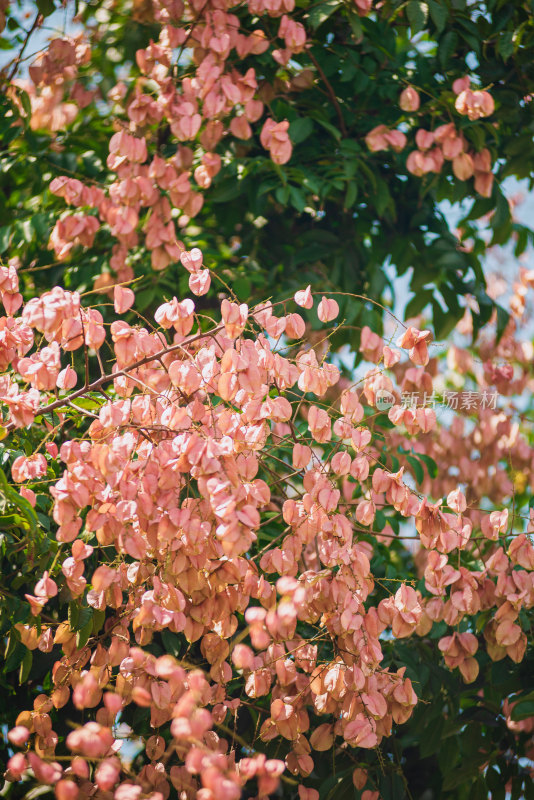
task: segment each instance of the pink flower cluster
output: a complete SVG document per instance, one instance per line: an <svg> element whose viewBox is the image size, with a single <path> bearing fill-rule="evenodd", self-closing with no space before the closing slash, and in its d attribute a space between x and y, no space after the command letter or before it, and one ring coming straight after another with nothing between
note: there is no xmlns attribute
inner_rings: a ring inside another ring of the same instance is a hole
<svg viewBox="0 0 534 800"><path fill-rule="evenodd" d="M252 55L262 55L271 45L261 27L242 29L238 17L229 12L232 3L198 6L193 25L182 3L155 3L154 13L162 25L158 40L134 54L143 78L114 86L107 96L113 112L126 118L109 142L108 168L116 177L108 186L89 186L74 178L54 178L50 190L81 211L58 219L49 241L59 261L69 259L75 246L90 247L101 224L106 225L117 240L110 261L115 275L104 274L97 279L96 288L112 291L115 282L122 283L134 277L127 255L140 241L140 218L145 216L144 241L151 254L153 268L160 271L179 259L183 246L177 237L174 210L179 210L178 225L183 226L202 209L204 192L221 169L221 156L214 151L225 135L248 141L253 136L253 125L263 117L264 106L253 66L241 74L235 64ZM31 82L24 84L32 100L32 127L58 131L67 126L94 97L96 92L84 92L75 80L79 67L90 59L90 49L81 37L74 39L54 39L30 67ZM272 49L273 59L283 66L306 46L305 26L290 17L294 2L260 2L249 0L250 14L280 18L278 37L285 47ZM277 164L286 164L293 152L287 122L267 118L261 128L260 141ZM151 129L166 122L178 145L176 156L163 159L156 151L156 134ZM183 48L191 62L191 75L176 84L171 74L174 49ZM197 294L202 293L207 280L196 277ZM64 102L68 90L71 102Z"/></svg>
<svg viewBox="0 0 534 800"><path fill-rule="evenodd" d="M472 90L470 87L470 80L468 76L456 80L453 84L453 90L457 96L455 103L456 110L462 115L466 115L472 121L491 116L495 110L495 106L493 98L489 92L485 90Z"/></svg>
<svg viewBox="0 0 534 800"><path fill-rule="evenodd" d="M386 125L381 124L372 129L366 136L365 139L367 146L371 152L379 152L390 148L396 152L403 150L407 142L407 138L405 134L399 130L389 130Z"/></svg>
<svg viewBox="0 0 534 800"><path fill-rule="evenodd" d="M360 388L349 384L316 344L287 344L306 332L302 315L266 302L253 308L223 298L218 322L209 330L200 329L193 299L172 298L154 312L155 328L134 327L119 318L111 323L108 341L116 357L112 370L89 386L56 398L55 386L74 387L75 371L59 376L62 355L85 344L96 351L107 335L98 311L82 306L78 295L56 287L2 323L19 341L0 339L0 355L9 372L0 380L7 428L29 424L45 405L59 413L77 398L108 387L84 437L46 446L13 462L12 474L30 503L48 472L48 459L60 458L65 470L50 489L62 556L25 597L40 624L17 623L18 636L27 649L58 653L51 673L52 691L36 698L33 710L22 711L9 739L22 750L9 759L7 778L18 781L30 769L39 784L54 785L57 800L83 800L97 789L127 800L144 795L165 800L172 788L202 800L238 800L247 781L256 781L260 798L274 792L285 769L300 780L312 774L315 755L342 742L349 748L373 748L411 715L418 699L404 668L388 669L383 664L384 631L395 638L426 635L438 621L456 630L439 641L445 664L471 683L478 674L477 654L483 639L490 658L522 660L527 644L520 611L534 607L534 547L525 533L511 535L508 508L480 511L475 497L510 497L508 479L487 469L487 460L512 458L516 469L532 470L530 449L512 433L512 420L488 408L468 435L459 416L446 428L427 407L403 408L398 402L400 391L432 391L438 371L428 331L407 327L394 348L367 327L362 331L361 352L371 364ZM412 522L419 538L420 591L405 581L379 600L371 566L374 549L395 539L391 523L396 515ZM280 741L283 758L268 761L258 748L241 759L227 736L226 719L257 698L267 698L258 742ZM150 762L135 776L123 769L115 724L122 709L131 704L149 709L152 734L143 742ZM61 594L76 604L106 614L106 624L82 645L66 619L52 627L41 612ZM457 477L444 470L434 479L425 476L422 496L407 477L411 466L407 458L396 472L385 467L383 447L426 454L440 463L457 463ZM156 658L145 648L163 630L199 644L206 668L202 670L166 655ZM56 761L55 714L69 702L90 717L68 735L69 762ZM375 408L384 390L394 398L388 415L394 427L376 434L366 421L364 404ZM318 318L330 325L340 313L334 298L322 297L317 305ZM262 525L278 517L281 534L265 547L258 546ZM193 278L203 271L201 251L183 252L182 262ZM311 310L315 299L310 286L294 295L297 306ZM484 612L483 637L457 627L470 622ZM517 347L515 357L528 374L531 351ZM356 769L353 782L362 790L368 785L365 770ZM494 379L485 349L481 382ZM299 797L316 800L316 790L300 785ZM302 626L318 626L325 634L307 638ZM324 660L323 640L335 643L335 653ZM374 532L379 508L389 522ZM117 304L129 306L132 297L117 292ZM461 556L476 552L476 561L465 567ZM455 350L454 360L463 371L466 360ZM32 351L34 331L45 338ZM510 333L498 345L511 351ZM232 687L238 681L243 691L237 698ZM325 718L313 728L311 714ZM492 443L474 460L484 441Z"/></svg>
<svg viewBox="0 0 534 800"><path fill-rule="evenodd" d="M490 197L493 184L493 174L491 170L491 156L489 150L485 148L478 153L470 152L464 136L456 131L454 124L452 122L440 126L434 131L426 131L421 128L417 131L415 139L419 149L410 153L406 162L406 167L409 172L420 177L430 172L440 173L445 161L450 161L452 165L452 171L458 180L465 181L475 177L475 190L484 197Z"/></svg>
<svg viewBox="0 0 534 800"><path fill-rule="evenodd" d="M485 198L491 196L494 177L492 173L491 155L487 147L478 152L471 151L464 135L456 129L454 123L450 122L439 126L431 132L421 128L416 131L415 138L417 149L409 153L406 162L407 171L419 177L431 173L440 174L446 161L450 161L453 173L458 180L465 181L474 177L474 189ZM468 77L454 81L453 88L458 96L456 102L456 108L459 112L468 116L471 121L493 114L494 104L490 94L485 91L471 91L469 87L470 81ZM366 135L366 143L369 150L375 152L391 149L397 152L403 151L407 143L407 137L402 131L389 129L383 124L375 127ZM418 92L409 85L400 93L399 104L402 110L413 113L420 109L420 98Z"/></svg>
<svg viewBox="0 0 534 800"><path fill-rule="evenodd" d="M289 123L286 121L276 123L270 118L265 121L261 134L260 139L263 146L268 149L274 162L278 164L283 164L288 162L291 156L292 148L288 133Z"/></svg>
<svg viewBox="0 0 534 800"><path fill-rule="evenodd" d="M97 94L95 90L86 91L82 84L76 81L79 69L90 61L90 49L81 34L75 37L67 39L53 38L45 51L41 52L29 68L30 80L17 80L16 84L28 93L31 105L31 114L30 125L33 130L60 131L73 122L80 109L91 103Z"/></svg>
<svg viewBox="0 0 534 800"><path fill-rule="evenodd" d="M430 172L439 173L442 169L445 161L451 161L453 174L460 180L464 181L474 177L475 190L484 197L490 197L494 178L492 171L491 156L489 150L485 148L477 153L469 150L465 137L456 130L453 123L448 123L437 128L432 132L419 129L416 134L416 143L419 149L409 154L406 164L408 171L417 176L422 176Z"/></svg>

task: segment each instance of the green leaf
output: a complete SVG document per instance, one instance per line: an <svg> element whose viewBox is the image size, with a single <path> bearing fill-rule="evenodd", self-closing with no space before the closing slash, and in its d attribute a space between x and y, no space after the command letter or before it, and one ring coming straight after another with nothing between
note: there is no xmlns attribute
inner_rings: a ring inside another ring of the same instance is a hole
<svg viewBox="0 0 534 800"><path fill-rule="evenodd" d="M355 180L347 181L347 188L344 202L343 206L345 210L350 209L354 204L357 198L358 190L358 186Z"/></svg>
<svg viewBox="0 0 534 800"><path fill-rule="evenodd" d="M225 203L236 198L243 192L244 188L245 180L238 180L235 178L225 180L215 187L210 196L211 201L215 203Z"/></svg>
<svg viewBox="0 0 534 800"><path fill-rule="evenodd" d="M8 225L9 226L4 226L0 228L0 253L4 252L8 249L11 235L12 231L12 227Z"/></svg>
<svg viewBox="0 0 534 800"><path fill-rule="evenodd" d="M19 673L19 684L23 684L27 679L31 669L33 661L33 652L30 650L26 650L24 657L20 666Z"/></svg>
<svg viewBox="0 0 534 800"><path fill-rule="evenodd" d="M534 691L531 691L527 693L522 693L512 698L514 702L517 701L534 701Z"/></svg>
<svg viewBox="0 0 534 800"><path fill-rule="evenodd" d="M85 625L78 630L76 637L76 644L79 649L83 648L86 644L93 631L93 624L92 613L90 618ZM88 611L91 613L91 609L82 609L82 611Z"/></svg>
<svg viewBox="0 0 534 800"><path fill-rule="evenodd" d="M513 53L515 49L514 40L514 32L510 31L502 31L498 41L497 50L499 54L505 62L508 60Z"/></svg>
<svg viewBox="0 0 534 800"><path fill-rule="evenodd" d="M28 524L30 533L35 534L37 531L38 520L35 512L29 501L25 498L7 482L7 479L3 471L0 468L0 492L10 504L15 506Z"/></svg>
<svg viewBox="0 0 534 800"><path fill-rule="evenodd" d="M486 784L491 793L492 800L504 800L505 796L506 796L505 783L502 776L495 767L489 767L486 773Z"/></svg>
<svg viewBox="0 0 534 800"><path fill-rule="evenodd" d="M27 121L29 122L31 115L31 102L28 93L21 88L17 89L17 94L21 102Z"/></svg>
<svg viewBox="0 0 534 800"><path fill-rule="evenodd" d="M68 622L70 630L74 633L77 629L77 623L79 615L80 607L75 601L70 601L68 608Z"/></svg>
<svg viewBox="0 0 534 800"><path fill-rule="evenodd" d="M445 719L441 716L432 720L423 733L419 750L422 758L426 758L439 750L442 741L442 737L445 723Z"/></svg>
<svg viewBox="0 0 534 800"><path fill-rule="evenodd" d="M276 189L275 193L275 197L278 202L282 205L286 205L289 199L290 187L286 185L287 186L280 186Z"/></svg>
<svg viewBox="0 0 534 800"><path fill-rule="evenodd" d="M290 184L289 189L291 204L297 211L301 212L305 209L306 205L306 198L304 193L301 189L294 186Z"/></svg>
<svg viewBox="0 0 534 800"><path fill-rule="evenodd" d="M94 635L98 634L102 627L105 621L105 610L94 610L92 618L92 634Z"/></svg>
<svg viewBox="0 0 534 800"><path fill-rule="evenodd" d="M484 290L480 290L474 293L479 305L479 314L473 316L473 328L475 338L480 329L488 322L492 314L495 304Z"/></svg>
<svg viewBox="0 0 534 800"><path fill-rule="evenodd" d="M534 782L531 780L526 780L524 786L524 796L525 800L534 800ZM495 794L495 800L504 800L505 796L504 791L503 791L502 795Z"/></svg>
<svg viewBox="0 0 534 800"><path fill-rule="evenodd" d="M318 116L314 115L314 119L321 125L330 133L336 138L336 140L340 141L342 137L341 131L333 125L327 121L323 119Z"/></svg>
<svg viewBox="0 0 534 800"><path fill-rule="evenodd" d="M469 764L457 768L446 775L443 782L443 788L446 790L450 790L462 785L467 785L471 784L476 776L476 768L473 764Z"/></svg>
<svg viewBox="0 0 534 800"><path fill-rule="evenodd" d="M332 800L337 797L339 800L351 797L347 792L347 779L348 777L352 784L352 768L337 772L337 775L330 775L319 787L320 796L321 800Z"/></svg>
<svg viewBox="0 0 534 800"><path fill-rule="evenodd" d="M433 289L425 289L417 292L409 301L406 306L404 314L404 319L409 319L416 316L432 301L433 295Z"/></svg>
<svg viewBox="0 0 534 800"><path fill-rule="evenodd" d="M93 621L93 609L89 607L83 607L73 601L69 603L68 612L68 620L71 631L78 632L85 628L90 624L92 627Z"/></svg>
<svg viewBox="0 0 534 800"><path fill-rule="evenodd" d="M256 197L260 197L276 188L278 184L277 179L271 179L264 181L260 186L256 192Z"/></svg>
<svg viewBox="0 0 534 800"><path fill-rule="evenodd" d="M499 228L511 221L511 214L509 202L500 189L497 191L497 199L495 213L491 221L492 228L494 229Z"/></svg>
<svg viewBox="0 0 534 800"><path fill-rule="evenodd" d="M97 400L90 397L81 397L76 399L76 404L81 407L88 411L95 411L100 409L101 405Z"/></svg>
<svg viewBox="0 0 534 800"><path fill-rule="evenodd" d="M55 10L55 5L53 0L36 0L36 4L39 11L44 17L50 16Z"/></svg>
<svg viewBox="0 0 534 800"><path fill-rule="evenodd" d="M39 213L32 216L30 222L38 240L44 240L48 239L49 230L50 228L47 217L43 214Z"/></svg>
<svg viewBox="0 0 534 800"><path fill-rule="evenodd" d="M449 310L446 314L442 309L438 301L435 298L432 303L433 313L433 325L436 340L442 340L446 338L448 334L452 331L461 315L454 315Z"/></svg>
<svg viewBox="0 0 534 800"><path fill-rule="evenodd" d="M19 639L15 638L13 631L10 635L10 643L8 647L8 651L9 655L6 654L6 659L4 665L5 672L9 672L14 670L20 665L24 658L26 653L26 648ZM13 642L13 646L11 648L11 642Z"/></svg>
<svg viewBox="0 0 534 800"><path fill-rule="evenodd" d="M459 754L458 740L456 736L449 736L442 740L442 743L437 755L438 762L441 768L442 772L453 771Z"/></svg>
<svg viewBox="0 0 534 800"><path fill-rule="evenodd" d="M438 51L438 55L440 63L443 69L446 69L451 58L458 44L458 35L453 31L449 31L444 34L440 40Z"/></svg>
<svg viewBox="0 0 534 800"><path fill-rule="evenodd" d="M385 774L380 777L379 787L381 800L403 800L406 796L404 783L401 777L398 773L388 773L390 774Z"/></svg>
<svg viewBox="0 0 534 800"><path fill-rule="evenodd" d="M424 29L427 20L428 12L428 7L426 3L419 0L411 0L408 3L406 8L408 20L410 25L412 36Z"/></svg>
<svg viewBox="0 0 534 800"><path fill-rule="evenodd" d="M519 701L513 708L510 716L513 721L520 721L534 716L534 700L526 700L522 701Z"/></svg>
<svg viewBox="0 0 534 800"><path fill-rule="evenodd" d="M470 800L487 800L488 796L488 793L485 781L483 776L479 776L470 792Z"/></svg>
<svg viewBox="0 0 534 800"><path fill-rule="evenodd" d="M298 144L306 139L313 131L313 123L311 119L307 117L299 117L291 122L289 128L289 136L293 144Z"/></svg>
<svg viewBox="0 0 534 800"><path fill-rule="evenodd" d="M418 484L422 483L424 479L424 471L419 460L412 456L408 455L406 458L412 467L414 474Z"/></svg>
<svg viewBox="0 0 534 800"><path fill-rule="evenodd" d="M346 775L343 779L339 781L335 787L326 795L326 800L349 800L347 799L354 795L354 787L351 775Z"/></svg>
<svg viewBox="0 0 534 800"><path fill-rule="evenodd" d="M325 2L312 6L308 16L310 25L314 30L322 24L343 4L337 0L327 0Z"/></svg>
<svg viewBox="0 0 534 800"><path fill-rule="evenodd" d="M382 216L387 208L393 201L386 182L382 179L378 179L377 182L375 203L378 214Z"/></svg>
<svg viewBox="0 0 534 800"><path fill-rule="evenodd" d="M351 27L354 38L356 43L360 43L363 37L363 30L362 23L361 19L358 14L351 12L349 14L349 23Z"/></svg>
<svg viewBox="0 0 534 800"><path fill-rule="evenodd" d="M249 279L245 276L241 276L232 281L232 288L239 300L246 301L250 295L251 291L251 283Z"/></svg>
<svg viewBox="0 0 534 800"><path fill-rule="evenodd" d="M34 237L34 231L31 223L31 219L25 219L27 220L15 222L15 227L26 243L31 243Z"/></svg>
<svg viewBox="0 0 534 800"><path fill-rule="evenodd" d="M161 633L162 640L166 653L170 654L177 658L180 656L180 639L178 635L172 632L165 628Z"/></svg>
<svg viewBox="0 0 534 800"><path fill-rule="evenodd" d="M435 461L429 456L425 454L419 453L418 452L417 457L424 462L427 467L428 475L433 479L437 478L438 471L438 467Z"/></svg>
<svg viewBox="0 0 534 800"><path fill-rule="evenodd" d="M448 10L445 4L444 0L428 0L428 5L431 18L439 33L443 31L446 25L448 18Z"/></svg>
<svg viewBox="0 0 534 800"><path fill-rule="evenodd" d="M497 315L496 345L499 343L506 328L510 319L510 313L501 306L499 304L495 304Z"/></svg>

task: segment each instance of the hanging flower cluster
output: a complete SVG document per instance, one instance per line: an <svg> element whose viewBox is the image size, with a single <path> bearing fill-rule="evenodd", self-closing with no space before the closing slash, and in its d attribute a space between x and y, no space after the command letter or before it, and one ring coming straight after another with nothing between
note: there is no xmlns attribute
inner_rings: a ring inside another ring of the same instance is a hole
<svg viewBox="0 0 534 800"><path fill-rule="evenodd" d="M432 395L440 375L429 332L411 326L389 343L366 327L360 348L371 366L360 385L348 383L321 346L299 343L307 325L300 312L266 302L253 308L223 298L218 323L200 325L193 300L173 298L156 309L153 327L133 325L122 318L121 303L133 300L117 295L118 314L107 332L99 310L84 307L78 294L57 287L25 304L19 317L3 317L1 397L7 431L30 426L43 432L43 447L12 462L12 478L32 505L50 464L62 463L62 475L50 486L59 555L26 596L32 616L14 627L25 648L55 654L50 691L39 694L32 709L22 711L8 737L17 751L9 760L7 778L13 782L31 774L37 783L53 786L58 800L76 800L100 791L122 798L166 799L172 787L186 798L238 800L244 785L253 780L258 798L268 797L282 780L303 781L313 772L315 753L337 747L371 749L411 716L418 698L404 666L386 667L382 645L390 638L429 637L435 624L444 623L451 632L439 639L436 655L470 683L477 678L481 647L494 659L522 660L527 645L520 612L534 606L534 547L505 502L512 492L503 469L488 470L507 457L532 481L532 453L504 410L484 408L470 431L460 413L446 425L423 402L405 406L400 400L406 393ZM404 529L419 541L420 588L399 574L392 588L372 574L376 549L403 540ZM120 715L130 705L148 709L152 734L143 741L148 763L137 773L120 757ZM230 726L241 710L263 699L257 739L245 754L238 752ZM114 354L113 368L77 389L82 377L68 362L74 352L90 359L109 344ZM42 414L65 425L69 408L88 418L84 433L56 444L39 421ZM197 658L152 654L151 646L165 631L196 648ZM408 449L443 465L456 465L415 486ZM526 382L531 352L515 342L509 330L496 350L511 352L519 370L515 389ZM83 720L61 743L53 722L66 704L83 713ZM91 626L82 640L72 621L59 597L89 614ZM340 308L333 298L322 297L316 308L321 321L334 325ZM369 800L378 797L371 779L359 765L353 779ZM471 369L466 352L452 348L448 360L463 376ZM488 359L477 380L486 391L501 377ZM311 309L315 300L310 287L295 294L296 307ZM183 253L184 268L196 270L203 260L200 250ZM380 396L391 396L387 427L380 424ZM261 746L278 740L278 758L266 758ZM318 800L316 790L300 784L300 798ZM70 758L56 761L57 747L65 748ZM76 403L91 397L95 413ZM492 497L497 506L483 511L484 497ZM396 452L403 463L393 468L389 453Z"/></svg>
<svg viewBox="0 0 534 800"><path fill-rule="evenodd" d="M486 147L478 152L471 150L464 134L458 130L453 122L440 125L431 131L420 128L415 131L415 141L417 148L408 154L405 168L412 174L419 177L432 173L437 174L441 173L446 161L451 162L452 171L457 180L466 181L473 177L475 191L483 197L491 197L494 178L490 151ZM469 90L470 79L466 77L453 82L453 90L457 95L455 107L460 114L468 116L471 121L490 116L494 110L494 102L489 92ZM390 130L383 124L375 127L366 135L366 145L371 152L384 151L390 149L400 153L407 145L407 136L402 130ZM408 86L400 94L399 103L401 110L410 113L416 113L420 107L420 98L418 93L412 86Z"/></svg>
<svg viewBox="0 0 534 800"><path fill-rule="evenodd" d="M141 231L155 270L161 270L177 260L184 248L177 237L175 218L181 227L201 211L204 194L221 168L221 156L214 151L222 139L249 140L253 135L253 125L262 123L259 140L276 164L285 164L293 153L286 120L276 121L265 113L266 84L261 91L254 67L239 69L238 63L271 50L273 61L283 66L308 44L304 25L288 16L294 9L294 1L262 2L251 0L247 5L252 22L245 26L231 10L235 2L218 3L194 2L153 2L154 20L162 26L158 39L134 54L139 73L127 83L122 81L109 91L107 100L119 122L119 130L110 139L107 166L115 179L104 187L86 185L72 176L53 179L50 190L80 211L59 218L49 240L58 260L66 260L77 245L89 246L103 223L117 240L110 262L119 283L132 278L132 269L127 264L127 255L138 244ZM59 132L72 122L79 111L98 97L98 89L86 91L76 79L80 69L90 58L90 47L81 34L76 38L54 39L29 68L30 80L16 82L28 92L31 103L31 128ZM254 20L263 16L281 20L274 48L261 27L254 26ZM178 147L170 158L159 155L158 131L165 126ZM172 77L177 52L191 64L190 74L177 84ZM102 277L99 286L111 279Z"/></svg>

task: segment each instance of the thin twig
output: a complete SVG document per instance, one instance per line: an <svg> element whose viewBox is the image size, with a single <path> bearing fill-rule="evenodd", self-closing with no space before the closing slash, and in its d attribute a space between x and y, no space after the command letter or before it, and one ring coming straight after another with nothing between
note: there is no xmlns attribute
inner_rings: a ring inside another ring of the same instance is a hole
<svg viewBox="0 0 534 800"><path fill-rule="evenodd" d="M315 66L321 77L325 85L329 95L335 107L339 122L340 129L344 137L347 137L347 130L340 105L335 95L333 88L319 63L310 50L308 50L308 55L310 59Z"/></svg>
<svg viewBox="0 0 534 800"><path fill-rule="evenodd" d="M32 25L26 34L25 38L23 42L22 47L18 55L15 59L11 71L7 77L7 82L11 83L16 73L24 52L31 36L34 31L38 25L39 21L41 17L41 13L39 11L36 16Z"/></svg>
<svg viewBox="0 0 534 800"><path fill-rule="evenodd" d="M186 338L181 343L169 346L154 354L145 357L121 370L108 374L103 375L88 385L83 387L67 396L40 408L35 415L45 414L67 405L72 401L85 394L94 391L99 391L104 384L113 381L119 377L128 376L130 372L154 360L159 360L164 356L172 352L183 349L188 345L203 338L218 332L224 328L224 323L220 323L219 325L207 332L200 332ZM5 427L6 432L10 432L15 427L13 423L8 423Z"/></svg>

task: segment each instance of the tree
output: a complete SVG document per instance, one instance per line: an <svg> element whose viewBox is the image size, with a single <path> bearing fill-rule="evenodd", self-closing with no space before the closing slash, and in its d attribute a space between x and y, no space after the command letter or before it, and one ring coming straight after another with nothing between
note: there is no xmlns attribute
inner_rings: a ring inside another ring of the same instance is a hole
<svg viewBox="0 0 534 800"><path fill-rule="evenodd" d="M80 5L74 26L32 61L27 81L16 74L53 3L41 3L29 30L18 28L16 6L7 17L5 45L20 48L6 69L3 246L9 260L1 269L2 453L2 632L6 646L3 676L8 797L53 790L59 800L81 797L233 799L269 795L297 798L504 797L532 796L532 655L527 647L534 602L532 527L532 426L521 398L532 382L527 300L534 276L523 269L507 304L496 305L497 291L481 270L487 243L481 216L492 213L492 245L514 241L517 255L526 248L532 233L513 219L499 180L530 174L531 15L525 3L447 6L432 2L291 4L253 0L238 6L159 2ZM401 274L413 266L407 325L387 306L387 261ZM449 230L439 202L472 200L458 236ZM338 351L348 343L357 354L358 371L344 367ZM457 326L443 349L437 341Z"/></svg>

